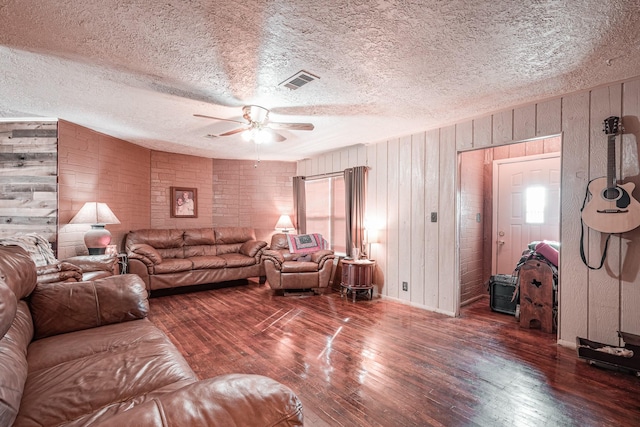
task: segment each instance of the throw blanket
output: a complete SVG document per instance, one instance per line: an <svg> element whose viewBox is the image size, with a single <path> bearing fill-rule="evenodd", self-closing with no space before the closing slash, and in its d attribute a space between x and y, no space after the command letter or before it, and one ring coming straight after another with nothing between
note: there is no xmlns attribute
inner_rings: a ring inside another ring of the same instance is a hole
<svg viewBox="0 0 640 427"><path fill-rule="evenodd" d="M310 253L329 248L328 242L318 232L313 234L295 235L287 234L287 237L290 253Z"/></svg>
<svg viewBox="0 0 640 427"><path fill-rule="evenodd" d="M43 237L35 233L29 233L27 234L18 234L10 237L4 238L0 240L0 245L16 245L21 247L27 251L38 268L49 264L54 264L58 262L53 253L50 242L49 242Z"/></svg>

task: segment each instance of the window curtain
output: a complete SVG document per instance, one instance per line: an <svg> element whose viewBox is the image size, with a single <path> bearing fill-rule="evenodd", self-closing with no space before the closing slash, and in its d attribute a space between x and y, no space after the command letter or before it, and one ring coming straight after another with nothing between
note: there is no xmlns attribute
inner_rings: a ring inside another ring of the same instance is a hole
<svg viewBox="0 0 640 427"><path fill-rule="evenodd" d="M301 176L293 177L293 190L294 208L295 224L298 234L306 234L306 202L305 181L305 177Z"/></svg>
<svg viewBox="0 0 640 427"><path fill-rule="evenodd" d="M348 255L352 257L352 248L356 246L363 254L364 226L364 219L366 203L366 182L367 166L358 166L360 167L349 168L344 171L346 216L346 246Z"/></svg>

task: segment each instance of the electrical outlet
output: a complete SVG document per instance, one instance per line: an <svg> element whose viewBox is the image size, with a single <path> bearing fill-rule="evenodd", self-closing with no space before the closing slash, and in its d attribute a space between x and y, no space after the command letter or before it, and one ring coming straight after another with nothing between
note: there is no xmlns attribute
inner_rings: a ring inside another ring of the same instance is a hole
<svg viewBox="0 0 640 427"><path fill-rule="evenodd" d="M402 282L402 290L404 291L408 291L408 282Z"/></svg>
<svg viewBox="0 0 640 427"><path fill-rule="evenodd" d="M431 222L437 222L437 212L431 212L430 217Z"/></svg>

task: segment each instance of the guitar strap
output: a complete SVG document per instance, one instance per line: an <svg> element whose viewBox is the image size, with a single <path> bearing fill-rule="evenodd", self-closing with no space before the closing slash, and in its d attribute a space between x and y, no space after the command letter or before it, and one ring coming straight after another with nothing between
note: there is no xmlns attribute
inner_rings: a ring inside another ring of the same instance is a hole
<svg viewBox="0 0 640 427"><path fill-rule="evenodd" d="M589 185L587 187L581 210L580 209L581 215L580 217L581 221L581 227L580 248L580 252L581 258L583 262L589 269L594 270L598 270L603 267L607 252L611 234L608 234L605 244L604 250L598 267L591 266L586 259L584 248L584 224L582 218L582 212L586 205L587 200L589 193Z"/></svg>

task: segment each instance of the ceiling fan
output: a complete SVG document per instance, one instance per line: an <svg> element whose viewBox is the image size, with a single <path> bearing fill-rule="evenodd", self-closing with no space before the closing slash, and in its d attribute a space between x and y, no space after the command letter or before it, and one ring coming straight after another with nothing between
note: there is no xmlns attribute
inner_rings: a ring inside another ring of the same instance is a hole
<svg viewBox="0 0 640 427"><path fill-rule="evenodd" d="M243 124L245 126L217 135L220 136L230 136L243 132L242 136L247 140L252 141L257 144L270 141L280 142L287 139L273 130L275 129L298 130L314 130L314 125L310 123L282 123L269 121L269 110L265 108L255 105L249 105L242 108L244 118L246 122L231 119L221 118L198 114L194 114L195 117L199 117L232 122Z"/></svg>

